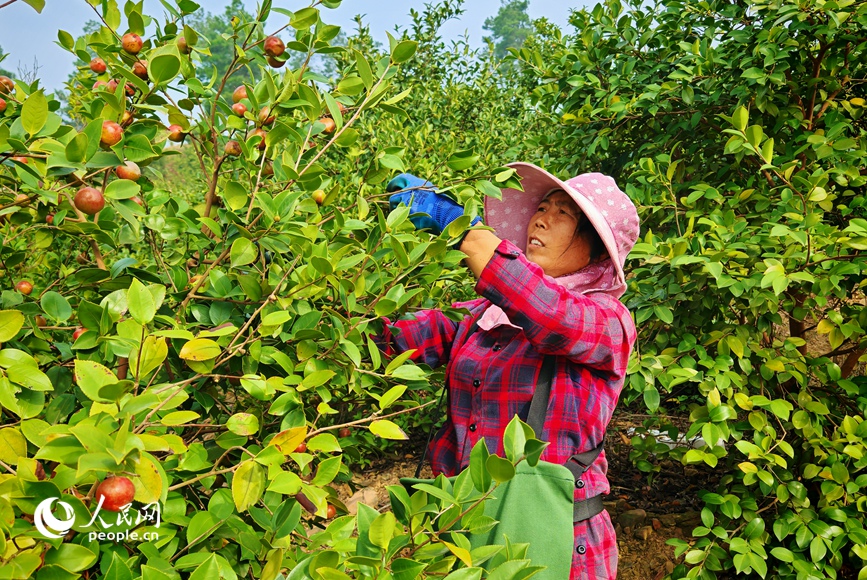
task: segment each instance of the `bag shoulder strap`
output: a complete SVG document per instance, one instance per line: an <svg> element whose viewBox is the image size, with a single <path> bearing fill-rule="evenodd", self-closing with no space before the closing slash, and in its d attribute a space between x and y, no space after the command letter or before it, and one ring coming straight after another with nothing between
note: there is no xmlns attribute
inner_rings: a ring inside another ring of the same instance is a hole
<svg viewBox="0 0 867 580"><path fill-rule="evenodd" d="M534 431L539 438L543 431L550 395L554 373L555 360L553 355L546 355L544 359L528 413L527 422ZM566 467L573 473L577 482L599 455L604 447L604 436L603 441L595 448L585 452L573 455L566 463Z"/></svg>
<svg viewBox="0 0 867 580"><path fill-rule="evenodd" d="M422 454L415 473L415 478L419 478L422 470L434 429L435 423L433 423L429 429L427 438L424 450ZM446 377L443 389L440 395L437 405L437 416L441 415L442 411L442 404L446 397L448 390L448 373L446 373ZM464 344L466 344L472 334L474 334L478 327L478 321L481 317L481 315L475 319L469 329L464 339Z"/></svg>

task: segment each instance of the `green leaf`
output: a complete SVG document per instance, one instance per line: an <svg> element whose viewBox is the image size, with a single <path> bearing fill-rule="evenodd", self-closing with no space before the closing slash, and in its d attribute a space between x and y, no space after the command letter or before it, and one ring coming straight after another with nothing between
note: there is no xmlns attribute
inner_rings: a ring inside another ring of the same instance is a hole
<svg viewBox="0 0 867 580"><path fill-rule="evenodd" d="M390 541L393 538L396 524L396 519L393 513L389 512L385 512L376 517L370 526L368 536L371 543L385 550L387 549Z"/></svg>
<svg viewBox="0 0 867 580"><path fill-rule="evenodd" d="M401 397L405 392L407 387L404 385L396 385L380 397L379 406L381 410L385 410Z"/></svg>
<svg viewBox="0 0 867 580"><path fill-rule="evenodd" d="M401 440L406 440L409 438L401 428L391 421L387 420L378 420L372 422L369 427L370 430L373 434L386 439Z"/></svg>
<svg viewBox="0 0 867 580"><path fill-rule="evenodd" d="M417 42L409 40L404 40L397 44L391 54L391 60L396 64L400 64L410 59L415 53L418 46Z"/></svg>
<svg viewBox="0 0 867 580"><path fill-rule="evenodd" d="M471 451L469 466L471 479L476 490L481 493L487 492L490 487L492 480L491 475L487 470L486 464L487 460L490 455L484 438L480 438Z"/></svg>
<svg viewBox="0 0 867 580"><path fill-rule="evenodd" d="M8 368L6 372L9 380L13 383L37 391L53 391L53 386L47 375L37 368L26 364L17 364Z"/></svg>
<svg viewBox="0 0 867 580"><path fill-rule="evenodd" d="M80 163L86 160L88 148L88 138L86 134L82 132L75 135L71 141L66 145L65 152L68 161L75 163Z"/></svg>
<svg viewBox="0 0 867 580"><path fill-rule="evenodd" d="M233 433L244 436L249 436L255 434L259 429L259 421L256 416L248 413L237 413L228 419L226 424L227 428Z"/></svg>
<svg viewBox="0 0 867 580"><path fill-rule="evenodd" d="M160 419L160 423L167 426L173 426L182 425L194 421L200 417L200 414L194 411L183 410L169 413Z"/></svg>
<svg viewBox="0 0 867 580"><path fill-rule="evenodd" d="M492 478L499 483L503 483L512 479L515 475L515 466L508 460L495 455L490 455L486 461L486 467Z"/></svg>
<svg viewBox="0 0 867 580"><path fill-rule="evenodd" d="M28 134L32 136L37 134L45 125L48 118L48 102L41 89L28 97L22 106L20 119L23 127Z"/></svg>
<svg viewBox="0 0 867 580"><path fill-rule="evenodd" d="M5 428L0 430L0 459L5 463L12 465L17 465L20 458L27 456L27 442L25 438L17 428Z"/></svg>
<svg viewBox="0 0 867 580"><path fill-rule="evenodd" d="M256 260L259 252L251 240L242 237L235 240L232 245L230 253L231 265L235 267L247 265Z"/></svg>
<svg viewBox="0 0 867 580"><path fill-rule="evenodd" d="M14 310L5 310L0 312L0 343L7 342L16 336L22 327L25 320L24 316L20 311Z"/></svg>
<svg viewBox="0 0 867 580"><path fill-rule="evenodd" d="M159 338L154 336L147 336L139 348L135 348L131 351L129 359L129 367L133 377L137 377L142 378L161 365L168 355L168 346L163 338Z"/></svg>
<svg viewBox="0 0 867 580"><path fill-rule="evenodd" d="M144 325L150 323L153 319L156 313L156 309L153 296L149 290L137 279L134 278L127 292L128 307L130 314L137 323Z"/></svg>
<svg viewBox="0 0 867 580"><path fill-rule="evenodd" d="M74 363L74 374L75 380L81 390L90 400L97 402L114 402L99 395L99 390L106 385L114 384L118 382L116 375L109 369L100 364L93 361L76 359Z"/></svg>
<svg viewBox="0 0 867 580"><path fill-rule="evenodd" d="M320 463L317 469L316 474L309 484L319 486L327 485L332 482L338 473L341 465L342 459L341 454L324 460Z"/></svg>
<svg viewBox="0 0 867 580"><path fill-rule="evenodd" d="M179 357L185 360L196 361L203 361L213 359L220 355L222 349L215 341L208 339L197 338L187 342L180 350Z"/></svg>
<svg viewBox="0 0 867 580"><path fill-rule="evenodd" d="M43 310L49 317L58 322L63 322L69 319L72 315L73 311L67 299L57 292L49 291L42 295L40 302Z"/></svg>
<svg viewBox="0 0 867 580"><path fill-rule="evenodd" d="M133 181L126 179L119 179L110 183L106 188L104 194L106 198L119 200L124 199L129 199L136 196L140 193L141 188L139 184Z"/></svg>
<svg viewBox="0 0 867 580"><path fill-rule="evenodd" d="M290 19L290 25L294 28L299 30L306 29L315 24L319 18L319 13L318 9L311 7L307 7L295 12Z"/></svg>
<svg viewBox="0 0 867 580"><path fill-rule="evenodd" d="M733 126L740 131L745 131L749 120L749 116L748 112L746 108L740 105L735 111L732 117Z"/></svg>
<svg viewBox="0 0 867 580"><path fill-rule="evenodd" d="M152 81L157 85L167 82L174 78L179 73L181 62L177 54L169 53L165 53L151 59L148 69L148 73Z"/></svg>
<svg viewBox="0 0 867 580"><path fill-rule="evenodd" d="M252 460L247 460L242 463L235 472L232 481L232 494L234 502L238 512L244 512L251 506L258 502L265 488L265 472L262 466Z"/></svg>
<svg viewBox="0 0 867 580"><path fill-rule="evenodd" d="M32 7L37 13L41 13L44 8L45 4L45 0L23 0L26 4Z"/></svg>

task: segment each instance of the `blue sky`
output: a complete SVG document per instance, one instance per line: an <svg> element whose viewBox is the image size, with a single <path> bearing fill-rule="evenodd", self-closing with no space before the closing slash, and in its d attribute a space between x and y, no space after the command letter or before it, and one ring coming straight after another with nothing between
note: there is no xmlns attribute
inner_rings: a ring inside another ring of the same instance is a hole
<svg viewBox="0 0 867 580"><path fill-rule="evenodd" d="M47 0L42 14L37 14L32 8L19 1L0 10L0 45L9 56L2 62L2 67L16 73L19 67L31 69L35 58L39 65L39 76L49 90L61 88L76 58L56 45L57 29L66 30L75 36L79 35L85 22L96 17L87 0ZM323 9L323 18L327 23L339 25L347 31L354 30L353 16L363 13L375 39L386 43L385 31L393 32L396 27L405 28L412 23L408 12L412 8L421 11L425 4L434 0L373 1L369 0L344 0L339 8L334 10ZM444 38L456 38L468 32L471 43L478 46L485 33L482 28L485 19L497 13L501 0L464 0L465 12L459 21L450 21L443 29ZM531 0L529 10L531 18L545 17L569 31L568 16L571 9L591 4L580 0ZM227 0L197 0L203 8L214 13L222 12ZM305 0L292 1L274 0L273 5L290 9L298 9L310 4ZM158 0L145 0L144 5L155 16L161 15L164 9ZM256 0L244 0L252 11L256 5Z"/></svg>

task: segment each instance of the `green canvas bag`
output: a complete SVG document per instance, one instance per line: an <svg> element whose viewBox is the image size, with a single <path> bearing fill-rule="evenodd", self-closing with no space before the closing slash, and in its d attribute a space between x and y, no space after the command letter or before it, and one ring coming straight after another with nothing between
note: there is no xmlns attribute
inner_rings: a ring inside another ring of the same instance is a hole
<svg viewBox="0 0 867 580"><path fill-rule="evenodd" d="M500 522L487 532L469 535L471 548L496 544L505 544L505 537L512 543L529 543L527 554L533 565L547 566L533 577L542 580L569 580L574 542L574 524L597 515L603 508L601 494L582 501L574 501L574 488L583 486L582 476L604 447L601 442L598 447L585 453L573 455L564 466L540 460L535 467L530 467L525 460L517 465L515 477L497 487L493 498L485 502L485 514ZM554 372L555 360L552 355L545 355L526 421L538 436L543 430ZM434 482L427 479L418 479L427 450L427 446L414 478L402 478L401 482L411 494L413 484ZM477 320L468 331L467 338L477 329Z"/></svg>

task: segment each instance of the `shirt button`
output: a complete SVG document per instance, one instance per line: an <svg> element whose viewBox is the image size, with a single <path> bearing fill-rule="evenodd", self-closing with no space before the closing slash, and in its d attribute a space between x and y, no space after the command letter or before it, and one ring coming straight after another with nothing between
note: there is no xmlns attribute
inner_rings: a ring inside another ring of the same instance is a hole
<svg viewBox="0 0 867 580"><path fill-rule="evenodd" d="M469 427L469 431L474 432L475 432L477 428L476 424L470 424Z"/></svg>
<svg viewBox="0 0 867 580"><path fill-rule="evenodd" d="M509 252L509 255L516 257L520 255L520 252L516 250L512 250L514 251Z"/></svg>
<svg viewBox="0 0 867 580"><path fill-rule="evenodd" d="M496 345L493 347L493 351L496 352L500 350L501 348L501 346L500 345Z"/></svg>
<svg viewBox="0 0 867 580"><path fill-rule="evenodd" d="M585 482L582 481L584 480L578 479L576 481L576 488L581 489L585 487Z"/></svg>
<svg viewBox="0 0 867 580"><path fill-rule="evenodd" d="M473 382L473 386L475 387L479 387L481 383L479 379L475 379Z"/></svg>
<svg viewBox="0 0 867 580"><path fill-rule="evenodd" d="M586 548L584 545L581 545L577 546L576 550L578 554L582 555L586 553Z"/></svg>

